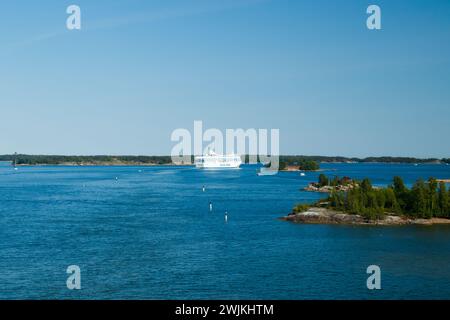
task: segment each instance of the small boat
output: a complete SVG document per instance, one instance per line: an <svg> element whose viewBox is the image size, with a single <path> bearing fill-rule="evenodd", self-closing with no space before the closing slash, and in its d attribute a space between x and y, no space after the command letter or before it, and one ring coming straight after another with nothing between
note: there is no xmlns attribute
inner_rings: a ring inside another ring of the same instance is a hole
<svg viewBox="0 0 450 320"><path fill-rule="evenodd" d="M301 171L300 176L306 176L306 175L303 171L302 173Z"/></svg>

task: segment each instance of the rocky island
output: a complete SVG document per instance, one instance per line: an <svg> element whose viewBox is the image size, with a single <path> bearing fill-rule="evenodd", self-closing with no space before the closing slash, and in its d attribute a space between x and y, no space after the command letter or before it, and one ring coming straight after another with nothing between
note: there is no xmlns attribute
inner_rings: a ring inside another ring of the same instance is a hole
<svg viewBox="0 0 450 320"><path fill-rule="evenodd" d="M310 207L305 212L293 213L279 219L296 223L313 224L336 224L359 225L423 225L446 224L450 225L450 219L442 218L431 218L427 219L421 218L409 218L405 216L400 216L392 214L387 214L381 219L371 220L361 215L345 213L322 207Z"/></svg>
<svg viewBox="0 0 450 320"><path fill-rule="evenodd" d="M280 219L298 223L323 224L383 225L419 225L450 224L450 193L447 189L444 181L439 182L434 178L429 178L426 182L420 179L413 185L411 189L407 188L400 177L394 177L393 183L385 188L374 188L368 178L358 181L347 178L341 178L335 177L331 183L327 178L321 175L317 183L310 184L307 188L316 188L311 191L328 192L328 197L311 205L305 204L299 204L295 206L290 214Z"/></svg>

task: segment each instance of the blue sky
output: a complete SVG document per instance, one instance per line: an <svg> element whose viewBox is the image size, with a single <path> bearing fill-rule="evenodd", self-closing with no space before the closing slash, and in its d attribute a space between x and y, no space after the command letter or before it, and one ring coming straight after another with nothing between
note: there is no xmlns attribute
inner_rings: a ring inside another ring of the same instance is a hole
<svg viewBox="0 0 450 320"><path fill-rule="evenodd" d="M169 136L175 128L192 129L194 120L203 120L205 128L280 128L280 151L284 154L303 154L314 155L449 157L450 98L450 2L446 0L344 1L230 0L90 1L28 1L18 0L0 4L0 154L16 152L38 154L169 154L174 144ZM66 31L66 7L71 4L80 5L82 12L82 31ZM378 4L382 11L382 30L372 32L366 28L366 9L369 4Z"/></svg>

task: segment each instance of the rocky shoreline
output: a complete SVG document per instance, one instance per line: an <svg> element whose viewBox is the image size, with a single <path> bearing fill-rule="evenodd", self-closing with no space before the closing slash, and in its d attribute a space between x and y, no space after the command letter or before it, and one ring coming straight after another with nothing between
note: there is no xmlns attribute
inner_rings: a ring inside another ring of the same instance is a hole
<svg viewBox="0 0 450 320"><path fill-rule="evenodd" d="M393 215L388 214L383 220L369 220L359 215L349 214L325 208L316 207L312 207L305 211L300 213L292 213L279 219L296 223L313 224L335 224L358 225L383 225L387 226L394 225L427 225L446 224L450 225L450 219L435 218L427 219L413 219L401 216Z"/></svg>

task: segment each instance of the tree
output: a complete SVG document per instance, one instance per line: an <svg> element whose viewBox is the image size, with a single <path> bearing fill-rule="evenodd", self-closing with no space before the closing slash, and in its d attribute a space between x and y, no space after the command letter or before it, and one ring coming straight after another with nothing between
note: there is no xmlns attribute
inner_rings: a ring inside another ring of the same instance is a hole
<svg viewBox="0 0 450 320"><path fill-rule="evenodd" d="M393 179L393 188L397 201L399 207L401 211L406 212L408 211L409 207L408 203L409 201L409 192L404 183L401 177L397 176L396 175Z"/></svg>
<svg viewBox="0 0 450 320"><path fill-rule="evenodd" d="M429 211L427 207L427 189L423 180L419 178L413 186L412 190L413 200L412 207L415 213L420 217L426 218L430 217L428 215Z"/></svg>
<svg viewBox="0 0 450 320"><path fill-rule="evenodd" d="M443 217L450 217L449 199L449 195L446 190L446 185L443 181L439 183L438 200L440 211L440 216Z"/></svg>
<svg viewBox="0 0 450 320"><path fill-rule="evenodd" d="M397 213L401 213L401 210L398 204L396 196L394 191L392 187L389 187L384 190L385 195L385 208L390 210L392 212Z"/></svg>
<svg viewBox="0 0 450 320"><path fill-rule="evenodd" d="M397 176L396 175L393 179L393 186L394 192L395 192L397 196L405 192L407 189L401 177Z"/></svg>
<svg viewBox="0 0 450 320"><path fill-rule="evenodd" d="M318 182L320 187L327 186L329 182L328 178L323 174L320 174L318 180Z"/></svg>
<svg viewBox="0 0 450 320"><path fill-rule="evenodd" d="M366 178L362 181L361 186L361 188L364 193L366 193L372 190L372 185L369 179L367 178Z"/></svg>
<svg viewBox="0 0 450 320"><path fill-rule="evenodd" d="M329 200L330 200L330 205L332 208L336 208L338 210L343 210L345 211L344 201L344 197L343 192L338 192L335 190L334 189L331 193Z"/></svg>
<svg viewBox="0 0 450 320"><path fill-rule="evenodd" d="M433 215L437 215L440 211L438 199L437 190L438 185L436 179L430 177L428 181L428 197L427 197L429 202L428 206L429 214Z"/></svg>
<svg viewBox="0 0 450 320"><path fill-rule="evenodd" d="M335 186L334 187L340 184L340 181L338 176L334 176L333 180L331 182L331 186Z"/></svg>
<svg viewBox="0 0 450 320"><path fill-rule="evenodd" d="M350 212L354 214L362 213L363 207L361 193L359 188L353 188L348 191L346 201L346 209Z"/></svg>
<svg viewBox="0 0 450 320"><path fill-rule="evenodd" d="M316 161L312 160L302 159L299 162L299 170L312 171L318 170L319 169L319 165Z"/></svg>

